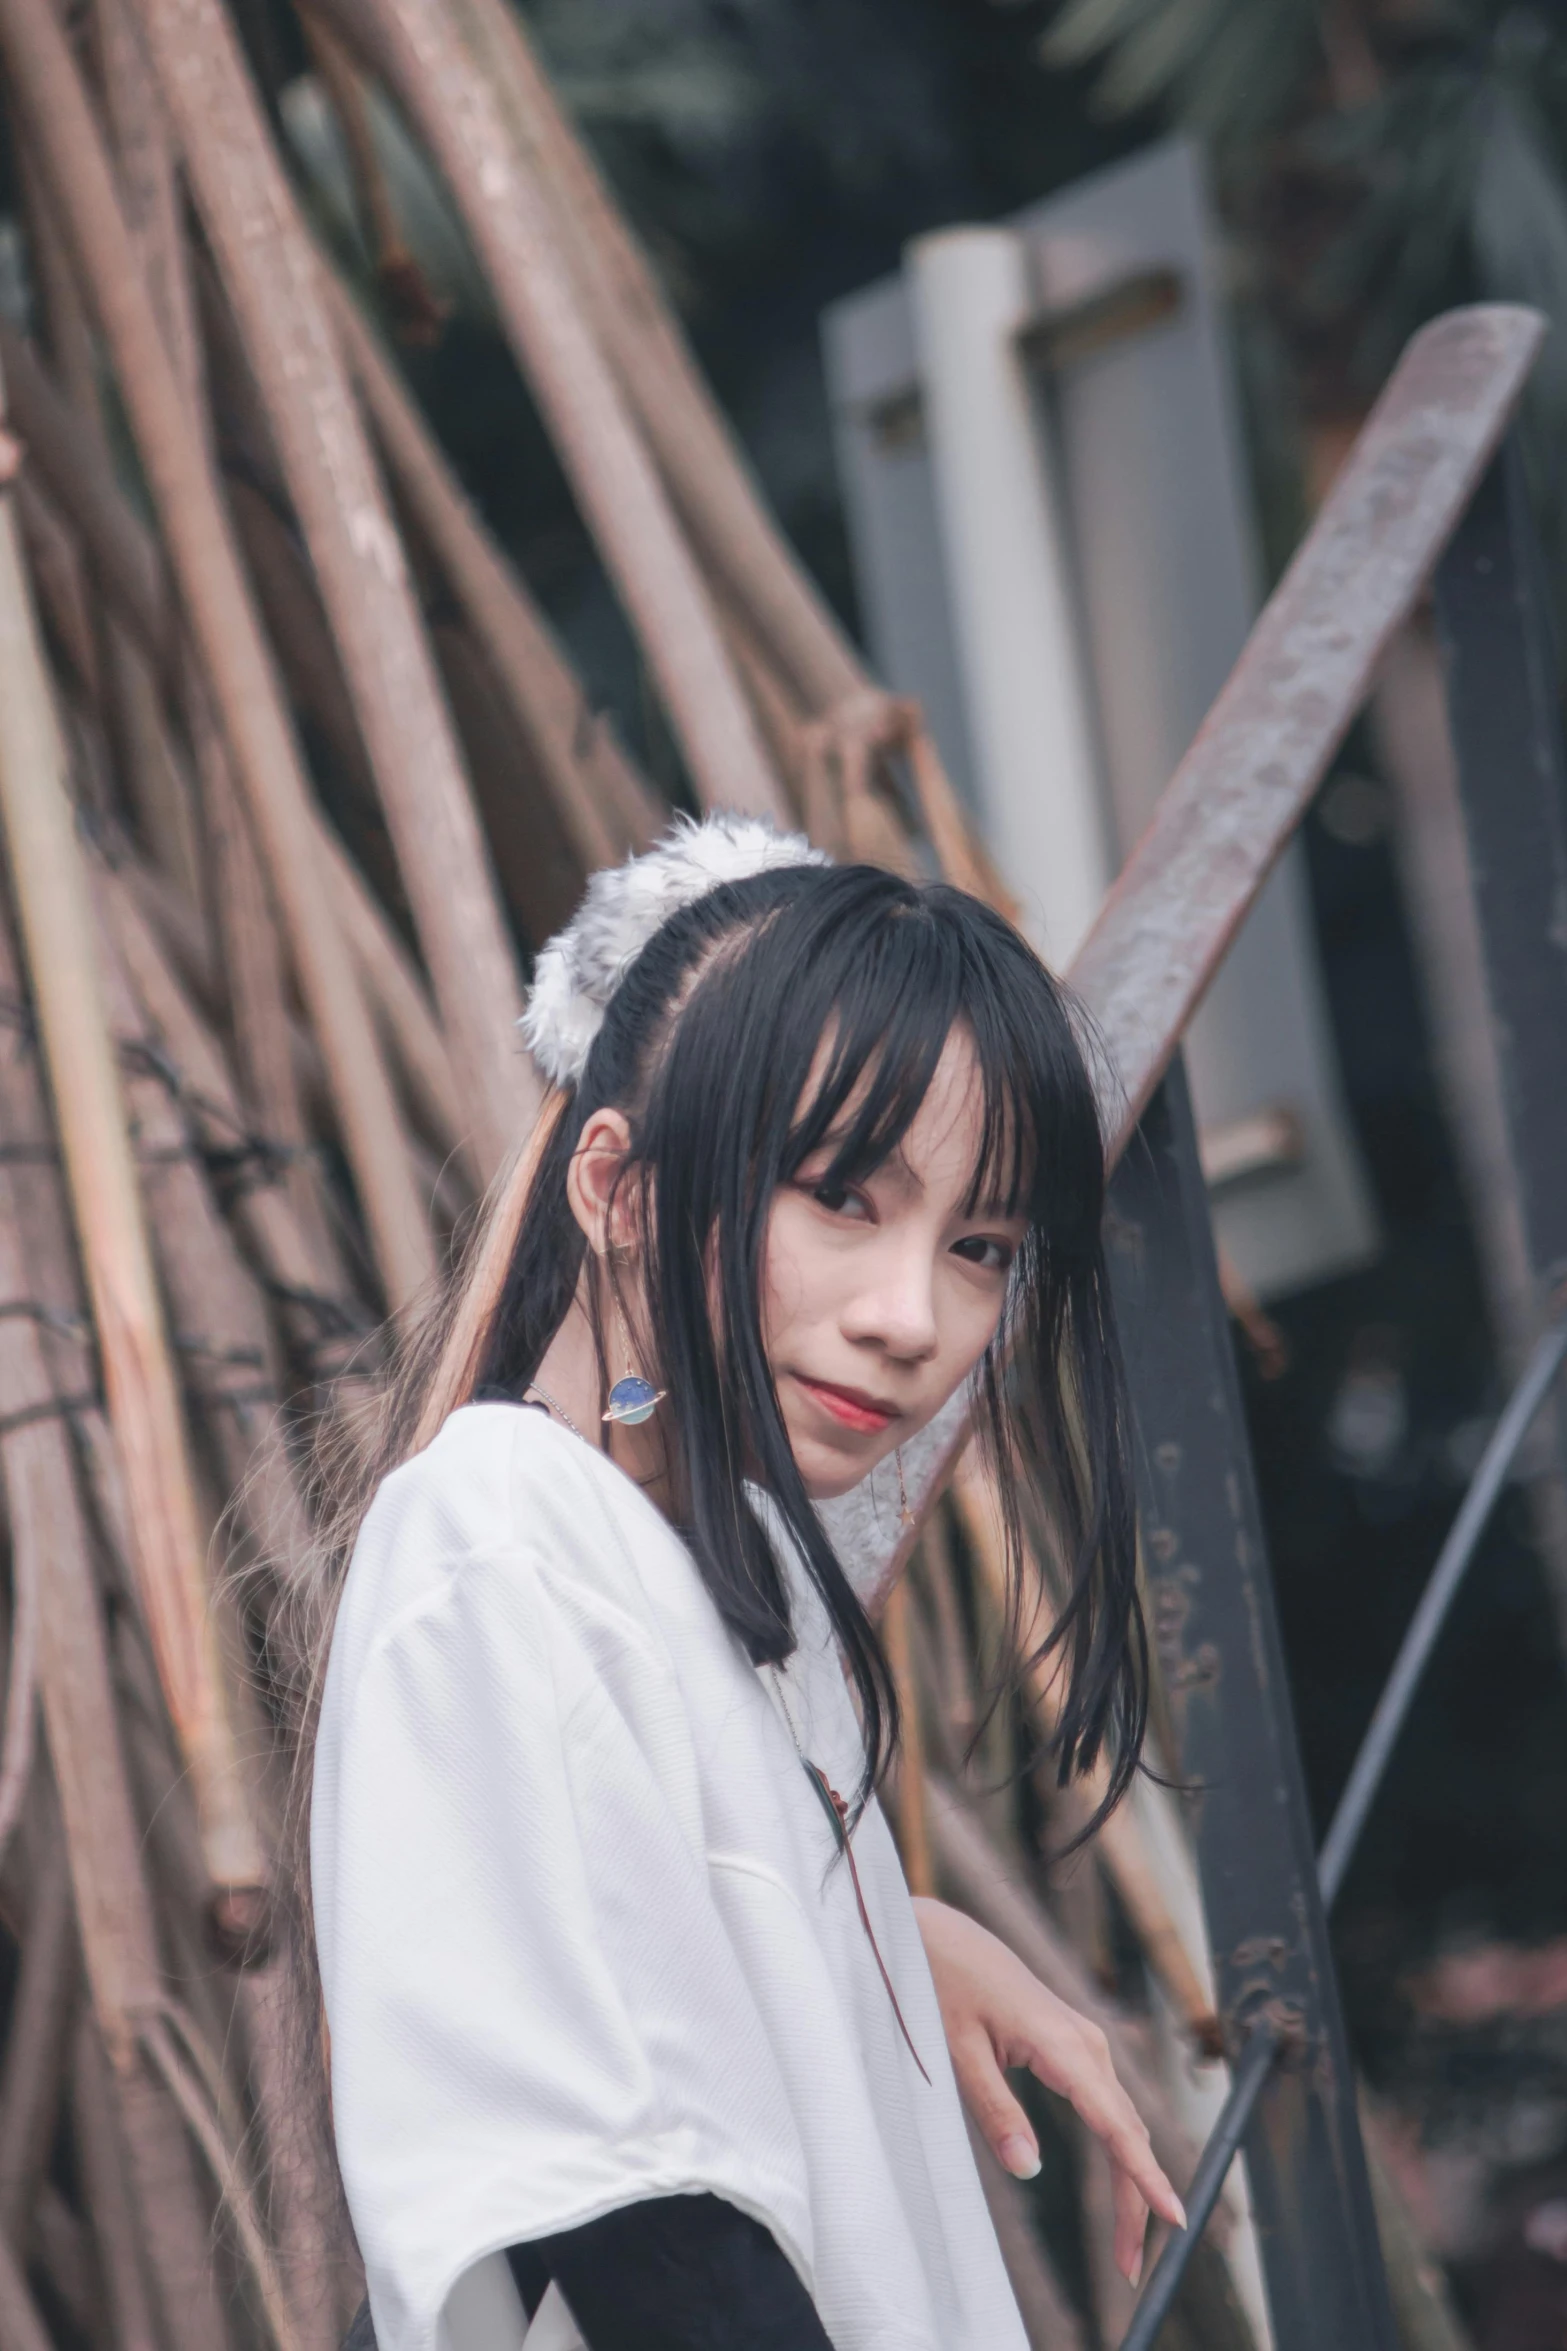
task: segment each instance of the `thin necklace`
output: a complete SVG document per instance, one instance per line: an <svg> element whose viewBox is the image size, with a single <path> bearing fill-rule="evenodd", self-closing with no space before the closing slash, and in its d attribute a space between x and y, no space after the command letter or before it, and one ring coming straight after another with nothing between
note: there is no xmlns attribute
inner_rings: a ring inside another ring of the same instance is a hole
<svg viewBox="0 0 1567 2351"><path fill-rule="evenodd" d="M779 1709L791 1736L800 1765L829 1823L839 1853L847 1864L860 1918L902 2037L927 2085L931 2080L913 2040L885 1962L876 1939L859 1876L851 1837L859 1815L851 1816L849 1804L832 1785L825 1772L805 1752L786 1694L781 1669L771 1661L768 1667Z"/></svg>
<svg viewBox="0 0 1567 2351"><path fill-rule="evenodd" d="M579 1437L584 1443L588 1442L580 1429L557 1400L535 1380L529 1386L524 1394L534 1394L541 1398L547 1408L557 1416L571 1432Z"/></svg>

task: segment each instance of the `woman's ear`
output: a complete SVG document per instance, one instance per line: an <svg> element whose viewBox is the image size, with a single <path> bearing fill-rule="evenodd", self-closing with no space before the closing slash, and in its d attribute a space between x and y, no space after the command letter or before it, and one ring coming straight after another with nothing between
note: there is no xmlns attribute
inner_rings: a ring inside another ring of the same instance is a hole
<svg viewBox="0 0 1567 2351"><path fill-rule="evenodd" d="M631 1203L624 1191L616 1193L630 1146L630 1125L621 1110L606 1107L593 1113L586 1122L567 1171L567 1191L571 1209L594 1254L601 1257L631 1242Z"/></svg>

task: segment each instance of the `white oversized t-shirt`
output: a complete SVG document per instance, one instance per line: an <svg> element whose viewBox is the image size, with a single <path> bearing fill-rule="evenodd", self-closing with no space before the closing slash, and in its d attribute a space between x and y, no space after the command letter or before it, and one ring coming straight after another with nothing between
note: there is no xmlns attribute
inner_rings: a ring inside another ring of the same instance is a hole
<svg viewBox="0 0 1567 2351"><path fill-rule="evenodd" d="M651 2196L712 2191L765 2223L808 2287L837 2351L1023 2351L1024 2335L975 2172L919 1931L887 1825L874 1803L857 1826L854 1851L875 1934L928 2082L905 2045L828 1824L790 1735L846 1795L862 1770L858 1726L821 1602L796 1572L797 1653L779 1677L756 1671L718 1617L687 1548L638 1489L601 1454L533 1409L482 1403L455 1413L430 1448L384 1481L359 1535L333 1639L316 1755L311 1832L315 1920L330 2037L336 2143L383 2351L562 2350L580 2339L554 2288L529 2330L500 2251Z"/></svg>

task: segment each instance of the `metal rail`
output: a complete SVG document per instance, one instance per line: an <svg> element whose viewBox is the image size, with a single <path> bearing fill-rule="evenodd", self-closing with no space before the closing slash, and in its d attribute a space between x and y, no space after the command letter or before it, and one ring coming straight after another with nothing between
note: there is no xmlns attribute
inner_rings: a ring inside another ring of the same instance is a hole
<svg viewBox="0 0 1567 2351"><path fill-rule="evenodd" d="M1567 1354L1567 1311L1563 1311L1540 1339L1486 1447L1409 1626L1345 1786L1319 1858L1318 1877L1324 1908L1332 1908L1426 1667L1522 1443L1544 1403ZM1277 2021L1263 2013L1235 2066L1230 2094L1202 2154L1187 2197L1188 2229L1173 2233L1152 2272L1122 2344L1122 2351L1150 2351L1204 2228L1213 2211L1264 2084L1284 2047Z"/></svg>
<svg viewBox="0 0 1567 2351"><path fill-rule="evenodd" d="M1412 338L1360 435L1352 455L1252 631L1238 662L1110 893L1068 976L1104 1043L1102 1105L1113 1162L1127 1144L1205 990L1294 831L1366 696L1386 646L1414 609L1506 431L1545 332L1540 314L1518 306L1486 303L1446 313ZM959 1407L942 1415L904 1451L914 1522L890 1540L880 1529L902 1524L896 1509L843 1532L855 1555L855 1581L878 1608L906 1566L922 1526L969 1439L968 1417Z"/></svg>

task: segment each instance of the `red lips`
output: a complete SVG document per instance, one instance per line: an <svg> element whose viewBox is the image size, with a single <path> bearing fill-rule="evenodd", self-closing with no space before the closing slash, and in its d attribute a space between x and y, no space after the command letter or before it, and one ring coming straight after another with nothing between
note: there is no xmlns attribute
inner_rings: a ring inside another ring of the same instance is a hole
<svg viewBox="0 0 1567 2351"><path fill-rule="evenodd" d="M864 1392L818 1381L796 1372L797 1383L842 1424L861 1433L879 1433L900 1416L895 1406Z"/></svg>

